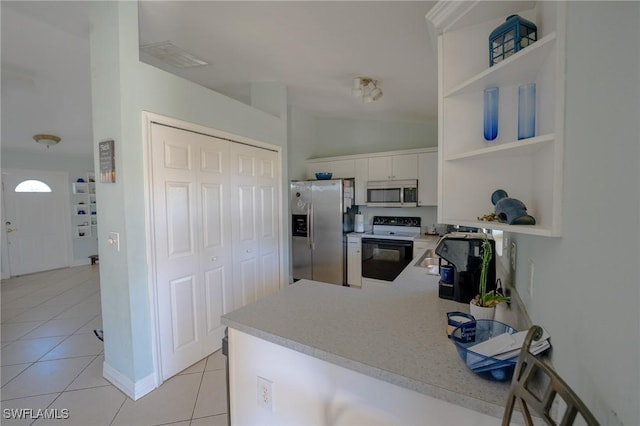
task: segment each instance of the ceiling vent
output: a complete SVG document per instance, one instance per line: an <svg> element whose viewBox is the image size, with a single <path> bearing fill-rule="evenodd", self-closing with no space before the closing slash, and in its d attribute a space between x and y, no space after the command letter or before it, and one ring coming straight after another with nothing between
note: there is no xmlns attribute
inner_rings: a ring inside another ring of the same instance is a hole
<svg viewBox="0 0 640 426"><path fill-rule="evenodd" d="M149 44L140 46L140 51L149 55L169 65L180 68L188 68L209 65L209 63L193 54L181 48L176 46L171 41L165 41L161 42Z"/></svg>

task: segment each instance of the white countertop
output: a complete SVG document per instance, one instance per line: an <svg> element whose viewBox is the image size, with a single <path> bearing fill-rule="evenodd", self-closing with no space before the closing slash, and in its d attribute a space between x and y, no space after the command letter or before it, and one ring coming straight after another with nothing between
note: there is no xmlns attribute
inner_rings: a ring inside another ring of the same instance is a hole
<svg viewBox="0 0 640 426"><path fill-rule="evenodd" d="M302 280L257 302L223 316L222 320L225 325L246 333L337 365L449 402L496 417L502 416L510 382L499 383L486 380L470 372L458 356L454 346L446 336L446 313L450 311L468 311L468 305L438 298L438 276L426 275L426 269L409 265L389 288L367 290L338 286L307 280Z"/></svg>

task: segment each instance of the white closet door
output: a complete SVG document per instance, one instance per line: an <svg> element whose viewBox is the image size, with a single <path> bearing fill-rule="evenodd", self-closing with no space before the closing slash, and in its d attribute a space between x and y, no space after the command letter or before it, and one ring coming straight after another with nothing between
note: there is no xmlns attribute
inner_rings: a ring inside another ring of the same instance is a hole
<svg viewBox="0 0 640 426"><path fill-rule="evenodd" d="M220 323L220 316L229 310L231 292L230 225L230 214L228 208L228 173L223 169L228 162L229 143L214 138L160 125L152 125L154 235L156 251L156 283L163 380L167 379L220 348L223 329Z"/></svg>
<svg viewBox="0 0 640 426"><path fill-rule="evenodd" d="M279 200L277 178L278 169L276 152L263 150L258 152L257 161L258 173L257 180L258 210L258 242L260 262L260 279L258 285L258 299L265 296L279 289L279 247L278 206Z"/></svg>
<svg viewBox="0 0 640 426"><path fill-rule="evenodd" d="M277 185L277 156L274 152L234 143L231 150L232 178L232 195L231 199L234 216L232 222L232 230L234 238L234 307L238 308L255 301L277 289L279 285L279 267L277 210L279 197Z"/></svg>
<svg viewBox="0 0 640 426"><path fill-rule="evenodd" d="M232 291L232 269L233 263L232 250L230 196L230 178L229 167L230 143L216 138L201 136L204 140L200 147L199 165L200 169L198 182L200 189L199 202L202 221L200 230L201 256L200 266L202 271L204 288L203 301L205 306L204 357L221 347L221 340L224 334L224 327L220 321L221 315L231 311L233 306Z"/></svg>

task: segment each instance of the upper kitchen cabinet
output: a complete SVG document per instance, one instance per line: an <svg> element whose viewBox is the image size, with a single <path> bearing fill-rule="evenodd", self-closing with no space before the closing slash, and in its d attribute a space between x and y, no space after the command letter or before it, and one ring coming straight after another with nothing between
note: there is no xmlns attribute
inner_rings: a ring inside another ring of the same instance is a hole
<svg viewBox="0 0 640 426"><path fill-rule="evenodd" d="M542 236L560 236L562 195L565 76L565 2L526 1L496 2L473 1L467 2L440 1L426 16L438 32L439 82L439 197L438 222L443 223L488 228ZM491 67L489 63L489 34L514 13L537 24L537 41ZM482 222L477 218L495 210L490 197L496 189L504 189L510 196L524 202L537 225L509 225L497 222ZM533 137L518 140L518 87L530 83L536 84L535 133ZM483 90L498 86L499 92L498 137L492 141L485 141L483 133Z"/></svg>
<svg viewBox="0 0 640 426"><path fill-rule="evenodd" d="M366 205L367 181L418 179L419 206L437 206L437 148L432 148L423 148L342 156L307 160L306 175L308 179L315 179L315 172L333 172L333 178L355 178L355 205Z"/></svg>
<svg viewBox="0 0 640 426"><path fill-rule="evenodd" d="M373 181L390 180L397 180L418 179L418 160L416 155L393 155L391 156L382 156L369 158L368 172L369 180Z"/></svg>

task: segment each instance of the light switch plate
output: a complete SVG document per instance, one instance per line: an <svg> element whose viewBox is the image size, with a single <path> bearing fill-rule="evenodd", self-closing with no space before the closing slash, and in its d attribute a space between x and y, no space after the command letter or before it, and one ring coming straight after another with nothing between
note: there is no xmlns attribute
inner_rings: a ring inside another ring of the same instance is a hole
<svg viewBox="0 0 640 426"><path fill-rule="evenodd" d="M119 234L118 232L109 232L108 240L107 240L109 245L114 249L117 251L120 251Z"/></svg>

